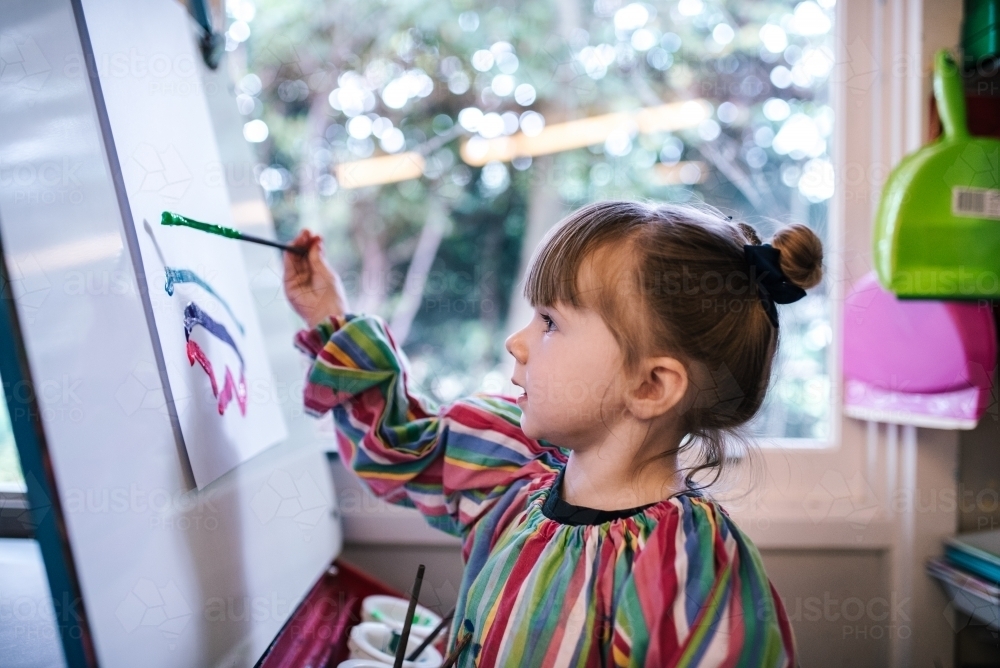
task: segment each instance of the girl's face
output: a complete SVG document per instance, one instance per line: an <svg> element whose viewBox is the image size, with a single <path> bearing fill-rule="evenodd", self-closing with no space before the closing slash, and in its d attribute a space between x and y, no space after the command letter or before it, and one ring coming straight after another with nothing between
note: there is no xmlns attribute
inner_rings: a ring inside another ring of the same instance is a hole
<svg viewBox="0 0 1000 668"><path fill-rule="evenodd" d="M506 339L506 347L516 360L511 381L525 391L516 401L522 410L521 429L529 438L546 440L555 445L575 450L600 441L620 417L623 409L621 376L622 357L620 348L604 321L595 311L561 303L547 307L537 307L529 324Z"/></svg>

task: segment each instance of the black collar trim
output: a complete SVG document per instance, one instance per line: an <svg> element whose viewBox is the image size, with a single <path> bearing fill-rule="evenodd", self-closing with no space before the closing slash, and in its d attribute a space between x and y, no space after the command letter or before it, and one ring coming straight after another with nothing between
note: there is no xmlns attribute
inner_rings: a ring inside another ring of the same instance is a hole
<svg viewBox="0 0 1000 668"><path fill-rule="evenodd" d="M655 502L634 508L614 510L600 510L571 504L560 498L559 493L565 469L561 468L553 484L550 488L542 508L542 512L546 517L559 523L573 526L588 525L598 525L616 520L634 516L655 505L662 502Z"/></svg>

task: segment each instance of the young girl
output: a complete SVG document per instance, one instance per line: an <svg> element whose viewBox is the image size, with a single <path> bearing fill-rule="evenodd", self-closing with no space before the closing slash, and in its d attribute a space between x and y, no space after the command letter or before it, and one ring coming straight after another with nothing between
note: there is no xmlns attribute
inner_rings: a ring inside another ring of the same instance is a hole
<svg viewBox="0 0 1000 668"><path fill-rule="evenodd" d="M431 525L463 539L464 574L448 647L453 650L462 632L473 636L455 665L537 667L572 666L795 666L795 643L782 602L766 576L758 550L721 507L695 485L695 473L718 473L732 436L757 413L763 401L778 340L776 303L794 302L821 279L822 246L808 227L791 224L763 245L751 227L690 207L611 201L585 206L552 229L535 251L523 292L534 308L533 319L505 343L515 362L512 381L525 391L517 398L479 392L439 408L412 390L407 359L380 317L350 313L339 277L325 264L321 239L305 230L293 242L310 247L306 258L285 254L285 290L292 305L311 327L297 334L296 345L315 358L305 392L306 409L318 416L333 411L342 459L384 500L419 509ZM692 447L699 456L697 465L683 476L676 455Z"/></svg>

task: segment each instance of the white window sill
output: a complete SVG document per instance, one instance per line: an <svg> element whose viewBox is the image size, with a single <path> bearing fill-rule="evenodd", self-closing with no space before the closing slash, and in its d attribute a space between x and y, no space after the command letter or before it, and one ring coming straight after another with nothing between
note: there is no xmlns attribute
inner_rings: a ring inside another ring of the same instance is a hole
<svg viewBox="0 0 1000 668"><path fill-rule="evenodd" d="M887 549L892 543L896 526L881 510L865 512L866 506L861 502L852 505L863 510L846 516L839 505L809 505L788 500L764 503L759 500L752 506L744 509L723 500L722 505L740 528L761 549ZM346 470L338 458L331 462L341 516L345 542L350 544L387 545L461 546L461 540L431 527L417 510L387 503L374 496L354 474Z"/></svg>
<svg viewBox="0 0 1000 668"><path fill-rule="evenodd" d="M884 550L892 547L896 524L880 512L873 517L853 521L845 517L810 517L806 511L792 513L763 514L731 512L730 516L759 549L829 549Z"/></svg>

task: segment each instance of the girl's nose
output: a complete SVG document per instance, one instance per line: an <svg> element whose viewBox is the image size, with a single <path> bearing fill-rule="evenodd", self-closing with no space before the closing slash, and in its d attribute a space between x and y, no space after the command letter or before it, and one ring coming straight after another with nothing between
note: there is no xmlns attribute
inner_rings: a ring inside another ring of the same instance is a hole
<svg viewBox="0 0 1000 668"><path fill-rule="evenodd" d="M515 359L520 364L525 364L526 360L526 350L521 337L523 330L519 330L508 337L505 342L505 346L507 350Z"/></svg>

